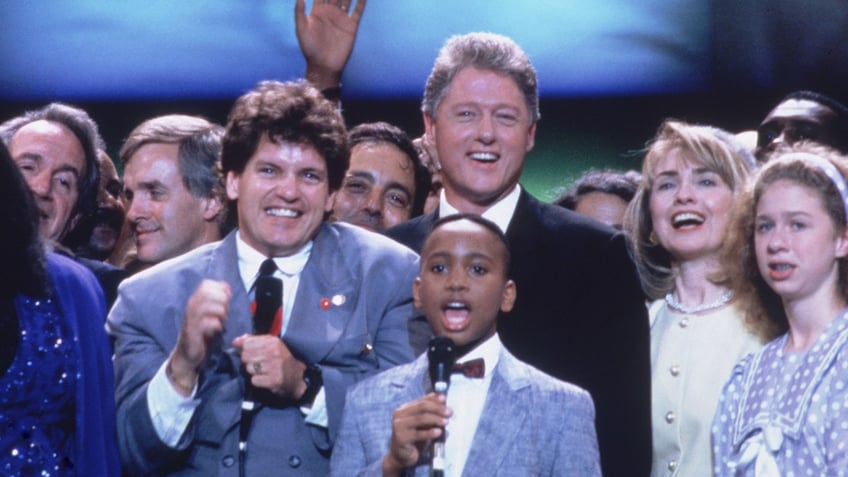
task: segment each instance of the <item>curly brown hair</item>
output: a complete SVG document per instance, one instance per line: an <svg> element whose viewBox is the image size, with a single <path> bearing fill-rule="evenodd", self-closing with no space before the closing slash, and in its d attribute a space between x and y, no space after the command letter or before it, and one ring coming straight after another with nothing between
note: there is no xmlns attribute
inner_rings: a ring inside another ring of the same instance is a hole
<svg viewBox="0 0 848 477"><path fill-rule="evenodd" d="M732 223L722 254L722 265L728 276L724 283L733 290L740 307L745 311L747 326L754 332L773 339L786 332L789 327L786 314L780 297L767 284L760 274L756 259L754 237L757 205L765 190L777 181L788 180L810 189L819 195L836 230L841 231L846 227L846 211L842 196L832 181L820 167L810 162L805 156L813 155L828 161L845 177L848 170L848 158L831 148L808 142L802 142L776 150L771 160L760 169L749 183L734 208ZM838 286L843 296L848 297L848 257L839 259L838 274Z"/></svg>
<svg viewBox="0 0 848 477"><path fill-rule="evenodd" d="M249 92L238 98L230 113L222 143L221 161L224 174L229 172L242 173L246 165L255 152L262 136L266 135L275 143L282 141L313 146L326 162L329 188L331 192L338 190L348 167L350 151L346 128L340 113L334 104L323 97L319 91L304 80L290 82L262 81Z"/></svg>

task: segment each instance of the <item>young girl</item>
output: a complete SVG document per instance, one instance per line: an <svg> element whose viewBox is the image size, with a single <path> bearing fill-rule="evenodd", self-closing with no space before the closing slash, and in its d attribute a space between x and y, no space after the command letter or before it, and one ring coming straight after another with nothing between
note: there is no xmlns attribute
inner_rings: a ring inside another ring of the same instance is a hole
<svg viewBox="0 0 848 477"><path fill-rule="evenodd" d="M848 233L846 229L847 192L844 157L822 147L803 144L780 153L759 172L740 204L727 258L736 295L745 304L748 318L767 332L779 336L756 353L743 359L735 368L719 402L712 428L716 476L848 475L848 315L845 310L848 294Z"/></svg>

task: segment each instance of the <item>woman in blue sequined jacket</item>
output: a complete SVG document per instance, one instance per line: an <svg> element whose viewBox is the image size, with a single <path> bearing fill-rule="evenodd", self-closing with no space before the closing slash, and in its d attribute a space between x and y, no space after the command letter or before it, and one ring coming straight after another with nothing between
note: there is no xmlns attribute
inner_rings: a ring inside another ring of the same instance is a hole
<svg viewBox="0 0 848 477"><path fill-rule="evenodd" d="M0 143L0 301L0 445L0 475L102 476L120 476L116 445L113 380L109 344L104 330L105 308L103 293L93 275L80 265L65 257L46 252L38 234L38 212L25 182L5 147Z"/></svg>

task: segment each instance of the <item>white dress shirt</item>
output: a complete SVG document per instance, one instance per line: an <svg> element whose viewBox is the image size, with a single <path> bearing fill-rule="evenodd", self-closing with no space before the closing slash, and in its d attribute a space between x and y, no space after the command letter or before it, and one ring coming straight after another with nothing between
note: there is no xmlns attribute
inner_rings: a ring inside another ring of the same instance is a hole
<svg viewBox="0 0 848 477"><path fill-rule="evenodd" d="M517 206L517 204L521 191L520 185L516 184L515 188L506 196L488 209L482 215L482 217L491 221L497 225L503 233L505 233ZM440 196L439 213L439 218L461 213L460 211L451 205L447 200L444 189L443 189Z"/></svg>
<svg viewBox="0 0 848 477"><path fill-rule="evenodd" d="M151 380L148 387L147 398L150 413L155 430L162 441L172 447L176 447L194 412L200 404L200 400L195 398L197 390L196 384L189 397L184 397L178 393L170 383L166 374L167 359ZM273 257L278 269L274 276L281 279L283 284L283 319L281 336L284 336L287 329L300 279L300 275L311 253L313 242L311 241L294 254L286 257ZM267 257L244 242L238 231L236 243L239 273L246 291L250 294L252 286L259 274L259 269L262 263ZM307 422L324 427L328 426L324 388L322 387L310 408L302 407Z"/></svg>
<svg viewBox="0 0 848 477"><path fill-rule="evenodd" d="M461 477L486 400L493 372L497 364L502 347L499 337L495 334L462 357L457 359L458 364L478 358L483 358L485 365L485 373L483 378L468 378L458 373L452 374L450 385L447 395L447 406L454 411L446 427L445 454L446 467L445 472L446 477Z"/></svg>

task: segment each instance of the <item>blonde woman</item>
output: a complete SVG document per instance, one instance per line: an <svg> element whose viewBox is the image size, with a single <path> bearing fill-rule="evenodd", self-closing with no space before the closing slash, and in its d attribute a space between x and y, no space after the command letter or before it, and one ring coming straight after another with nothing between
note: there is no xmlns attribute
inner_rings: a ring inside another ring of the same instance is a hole
<svg viewBox="0 0 848 477"><path fill-rule="evenodd" d="M725 240L735 197L743 188L754 162L753 157L729 134L717 128L669 120L663 123L648 149L642 168L643 181L628 209L625 224L645 292L650 299L651 339L653 456L651 476L712 476L710 426L722 387L738 359L761 347L761 341L745 327L742 312L735 306L732 292L719 282L723 275L719 260L721 247Z"/></svg>

